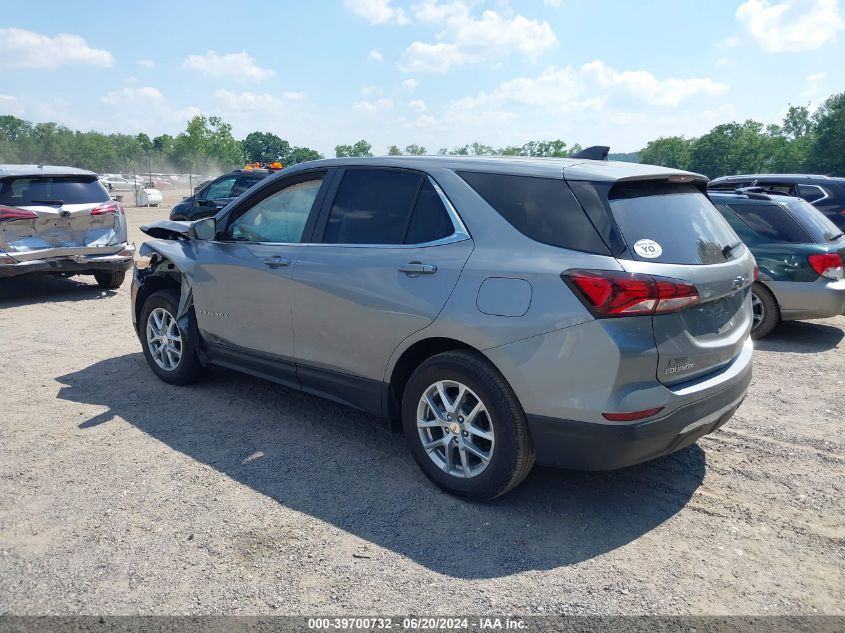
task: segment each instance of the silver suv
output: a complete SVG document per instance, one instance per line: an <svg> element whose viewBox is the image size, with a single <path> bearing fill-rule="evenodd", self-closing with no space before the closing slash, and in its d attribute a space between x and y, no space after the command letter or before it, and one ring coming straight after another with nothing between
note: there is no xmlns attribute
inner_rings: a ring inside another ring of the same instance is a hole
<svg viewBox="0 0 845 633"><path fill-rule="evenodd" d="M190 223L164 221L141 228L156 240L144 243L132 286L133 318L149 366L164 381L181 385L195 380L207 365L229 367L371 412L405 434L414 458L431 481L455 495L489 500L520 484L534 464L591 469L614 469L658 457L687 446L727 421L742 401L751 378L751 286L755 277L754 258L704 194L705 177L652 166L601 161L485 158L403 157L324 160L289 168L250 189L213 218Z"/></svg>
<svg viewBox="0 0 845 633"><path fill-rule="evenodd" d="M93 172L69 167L34 165L0 165L0 278L46 273L60 276L92 275L101 287L115 290L123 283L127 270L132 267L135 249L128 241L126 220L122 203L113 200Z"/></svg>

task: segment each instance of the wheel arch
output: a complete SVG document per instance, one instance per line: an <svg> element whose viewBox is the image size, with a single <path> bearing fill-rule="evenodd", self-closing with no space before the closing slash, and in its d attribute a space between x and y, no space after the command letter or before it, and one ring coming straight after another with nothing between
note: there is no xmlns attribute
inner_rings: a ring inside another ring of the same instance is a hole
<svg viewBox="0 0 845 633"><path fill-rule="evenodd" d="M460 340L447 337L430 337L416 341L401 352L388 370L386 414L392 431L401 432L401 404L404 391L409 379L417 367L427 359L443 352L457 350L468 350L482 355L480 350Z"/></svg>

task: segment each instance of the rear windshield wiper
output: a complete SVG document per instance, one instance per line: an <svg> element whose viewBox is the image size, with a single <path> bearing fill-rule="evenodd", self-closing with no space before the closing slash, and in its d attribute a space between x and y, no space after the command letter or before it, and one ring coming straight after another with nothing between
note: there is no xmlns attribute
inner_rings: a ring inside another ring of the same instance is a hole
<svg viewBox="0 0 845 633"><path fill-rule="evenodd" d="M35 204L41 204L58 205L60 206L64 204L64 200L58 199L34 199L29 202Z"/></svg>
<svg viewBox="0 0 845 633"><path fill-rule="evenodd" d="M742 245L742 241L732 245L725 246L722 250L723 257L727 260L734 249Z"/></svg>
<svg viewBox="0 0 845 633"><path fill-rule="evenodd" d="M831 242L836 241L844 235L845 235L845 233L841 232L840 232L836 234L834 234L830 233L826 235L827 240Z"/></svg>

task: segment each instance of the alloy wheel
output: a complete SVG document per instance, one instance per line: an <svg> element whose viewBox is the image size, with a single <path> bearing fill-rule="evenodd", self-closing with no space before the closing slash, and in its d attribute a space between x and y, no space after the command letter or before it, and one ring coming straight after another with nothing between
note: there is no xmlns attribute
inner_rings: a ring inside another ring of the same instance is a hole
<svg viewBox="0 0 845 633"><path fill-rule="evenodd" d="M154 309L148 316L146 327L146 336L150 354L157 365L165 371L174 371L180 363L182 355L182 344L181 333L173 315L164 308L159 307Z"/></svg>
<svg viewBox="0 0 845 633"><path fill-rule="evenodd" d="M765 306L758 296L752 292L752 313L753 319L752 328L757 329L765 318Z"/></svg>
<svg viewBox="0 0 845 633"><path fill-rule="evenodd" d="M493 454L495 443L494 431L488 410L478 395L465 385L454 380L443 380L430 385L422 394L417 409L417 427L422 446L434 464L449 475L460 478L470 478L478 476L488 467Z"/></svg>

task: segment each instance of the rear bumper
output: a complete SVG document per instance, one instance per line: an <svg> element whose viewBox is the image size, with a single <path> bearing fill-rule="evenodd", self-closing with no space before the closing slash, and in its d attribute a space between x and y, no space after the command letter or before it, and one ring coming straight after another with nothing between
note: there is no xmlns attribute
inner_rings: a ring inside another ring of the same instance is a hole
<svg viewBox="0 0 845 633"><path fill-rule="evenodd" d="M603 424L556 419L528 414L528 422L534 445L537 464L548 466L589 470L611 470L625 467L666 455L691 445L701 437L714 431L730 419L743 400L751 378L751 365L732 386L701 401L700 400L681 407L664 417L651 421L632 424Z"/></svg>
<svg viewBox="0 0 845 633"><path fill-rule="evenodd" d="M833 281L820 278L813 282L766 281L765 283L773 292L779 305L782 319L787 320L828 318L845 313L845 280Z"/></svg>
<svg viewBox="0 0 845 633"><path fill-rule="evenodd" d="M135 250L134 245L125 245L120 254L102 255L82 255L23 261L13 264L0 264L0 278L7 278L30 274L53 273L84 273L90 271L103 271L108 272L125 271L132 267Z"/></svg>

